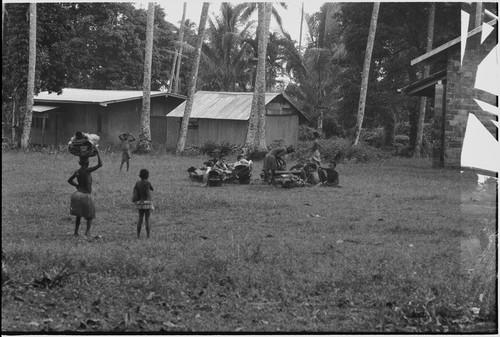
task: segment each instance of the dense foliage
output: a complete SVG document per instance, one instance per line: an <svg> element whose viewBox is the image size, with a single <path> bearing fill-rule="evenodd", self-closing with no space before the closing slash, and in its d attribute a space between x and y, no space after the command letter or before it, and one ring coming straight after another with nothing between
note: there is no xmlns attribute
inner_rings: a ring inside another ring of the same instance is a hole
<svg viewBox="0 0 500 337"><path fill-rule="evenodd" d="M266 91L284 91L309 118L309 127L317 129L326 137L349 137L355 124L361 79L361 70L366 46L372 3L349 2L345 3L325 3L318 12L305 17L305 32L307 43L299 50L297 41L292 40L285 27L282 31L270 33L267 49ZM144 52L146 12L128 3L41 3L38 7L38 35L36 91L45 90L58 92L64 87L80 87L102 89L141 89ZM414 97L403 96L398 90L421 78L423 69L410 66L410 60L425 53L428 2L390 2L381 4L370 71L364 125L367 129L384 128L384 146L394 145L396 124L409 123L409 146L413 146L419 99ZM209 21L197 84L197 89L219 91L252 91L254 87L257 51L256 23L251 20L256 10L255 3L222 4L214 10ZM28 4L8 3L6 7L4 36L2 46L2 99L4 103L4 122L12 106L6 106L11 96L17 107L22 107L26 91L28 21L27 14ZM178 28L165 20L164 10L157 5L155 16L155 33L152 76L152 90L165 89L170 75ZM460 35L460 3L436 3L434 46L438 46ZM180 94L185 94L189 83L193 46L196 35L196 25L187 20L182 61ZM426 123L432 122L432 102L428 102ZM274 7L273 22L282 22ZM490 11L497 13L497 9L485 3ZM443 65L437 64L431 70L431 74Z"/></svg>
<svg viewBox="0 0 500 337"><path fill-rule="evenodd" d="M60 92L62 88L67 87L102 89L142 89L142 83L146 22L146 10L136 8L130 3L39 3L37 11L37 55L35 91ZM2 46L2 94L3 110L11 111L12 107L5 104L14 101L17 107L23 106L26 95L26 86L28 53L28 4L16 3L8 3L6 7ZM158 90L166 86L170 71L175 27L166 21L164 10L156 5L153 61L151 90ZM188 76L183 72L183 78Z"/></svg>
<svg viewBox="0 0 500 337"><path fill-rule="evenodd" d="M410 122L411 128L410 140L414 140L414 128L418 108L419 98L400 95L397 90L421 78L421 69L409 65L412 59L425 53L428 3L382 3L379 15L370 73L364 123L364 127L370 128L383 127L387 133L394 133L394 124L402 122ZM360 75L363 63L372 3L344 3L342 7L342 11L337 17L341 24L342 35L348 54L348 65L345 72L339 77L341 85L339 89L343 98L338 109L338 116L344 130L350 130L355 124L361 79ZM460 34L460 3L438 3L436 10L436 28L433 45L437 46ZM387 137L388 146L394 139ZM432 112L427 114L427 121L432 117Z"/></svg>

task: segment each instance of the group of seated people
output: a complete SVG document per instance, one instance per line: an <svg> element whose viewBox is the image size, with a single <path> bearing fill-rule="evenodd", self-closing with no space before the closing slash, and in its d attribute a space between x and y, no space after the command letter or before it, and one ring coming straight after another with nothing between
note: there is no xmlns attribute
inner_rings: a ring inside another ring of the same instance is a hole
<svg viewBox="0 0 500 337"><path fill-rule="evenodd" d="M218 169L224 171L232 171L237 167L241 165L249 166L253 165L251 160L247 160L245 156L241 154L237 156L237 160L234 164L230 164L226 163L226 159L225 155L220 153L220 150L215 150L211 153L213 157L203 163L207 168Z"/></svg>
<svg viewBox="0 0 500 337"><path fill-rule="evenodd" d="M320 185L329 186L340 187L339 182L339 175L336 169L336 164L334 161L330 162L328 167L321 166L317 161L311 160L311 162L304 164L299 164L291 168L294 169L302 168L303 172L302 178L312 185Z"/></svg>
<svg viewBox="0 0 500 337"><path fill-rule="evenodd" d="M205 167L203 170L203 179L208 186L210 177L221 180L238 180L242 183L250 183L250 174L253 164L251 160L247 160L244 154L238 155L235 163L231 164L227 163L225 155L217 149L211 152L211 158L203 163Z"/></svg>
<svg viewBox="0 0 500 337"><path fill-rule="evenodd" d="M222 180L234 178L239 179L243 177L249 178L251 169L253 164L251 160L247 160L244 154L238 155L235 163L231 164L227 163L225 155L216 149L210 153L211 158L203 163L205 167L199 171L198 176L203 175L203 179L208 185L208 180L211 174L216 175ZM300 163L290 168L290 171L301 171L300 178L310 185L318 185L339 187L339 175L336 169L336 163L333 161L328 163L328 167L321 166L321 162L317 158L313 156L308 163ZM293 146L277 148L268 152L263 163L263 180L269 183L273 183L275 174L280 172L286 170L286 164L283 157L287 154L294 152Z"/></svg>
<svg viewBox="0 0 500 337"><path fill-rule="evenodd" d="M334 161L330 162L328 167L322 167L321 165L319 151L316 151L307 163L300 163L290 168L290 171L301 171L301 177L307 184L314 185L319 185L340 187L338 173L336 170L336 164ZM291 145L287 147L278 147L268 152L265 157L263 165L263 180L271 184L274 183L274 179L277 172L282 171L286 171L286 164L284 160L285 155L292 153L296 149Z"/></svg>

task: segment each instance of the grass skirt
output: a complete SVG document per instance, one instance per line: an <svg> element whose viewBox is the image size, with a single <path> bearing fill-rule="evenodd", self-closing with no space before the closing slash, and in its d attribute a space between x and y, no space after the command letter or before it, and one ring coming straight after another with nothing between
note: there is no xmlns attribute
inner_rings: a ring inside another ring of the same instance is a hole
<svg viewBox="0 0 500 337"><path fill-rule="evenodd" d="M130 159L131 159L130 151L123 151L122 154L122 162L125 162L129 160Z"/></svg>
<svg viewBox="0 0 500 337"><path fill-rule="evenodd" d="M70 214L88 219L94 219L96 211L95 212L95 207L94 203L90 194L80 192L76 191L71 195L70 210Z"/></svg>

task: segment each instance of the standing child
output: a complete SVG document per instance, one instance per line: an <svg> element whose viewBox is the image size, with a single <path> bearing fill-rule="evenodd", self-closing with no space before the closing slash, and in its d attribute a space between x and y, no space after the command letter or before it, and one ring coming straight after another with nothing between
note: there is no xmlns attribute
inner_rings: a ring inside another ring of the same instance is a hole
<svg viewBox="0 0 500 337"><path fill-rule="evenodd" d="M77 188L77 191L72 194L70 205L70 214L76 216L75 228L74 235L77 237L82 216L87 220L87 227L85 233L87 237L90 233L92 221L95 217L95 206L91 196L92 188L92 180L91 173L102 166L102 162L99 153L96 148L98 163L95 167L89 167L89 157L80 157L79 161L80 167L68 180L68 183ZM73 182L76 177L77 183Z"/></svg>
<svg viewBox="0 0 500 337"><path fill-rule="evenodd" d="M130 143L136 140L134 136L128 132L127 132L120 135L119 136L120 141L121 139L122 147L122 158L120 167L120 171L121 171L124 163L126 163L127 171L129 170L129 161L131 157L130 152Z"/></svg>
<svg viewBox="0 0 500 337"><path fill-rule="evenodd" d="M146 169L141 169L139 176L142 180L137 181L134 187L132 200L136 205L139 215L137 226L137 237L140 238L140 235L143 219L145 220L145 225L148 239L150 236L150 229L149 222L150 212L154 207L152 201L151 195L151 191L153 191L153 188L151 184L148 180L149 176L149 171Z"/></svg>

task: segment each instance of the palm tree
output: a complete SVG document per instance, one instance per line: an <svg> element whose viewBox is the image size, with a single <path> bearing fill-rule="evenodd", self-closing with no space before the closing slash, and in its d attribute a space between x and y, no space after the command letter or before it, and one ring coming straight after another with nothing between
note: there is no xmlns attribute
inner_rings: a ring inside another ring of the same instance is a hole
<svg viewBox="0 0 500 337"><path fill-rule="evenodd" d="M251 49L242 42L250 36L250 28L254 25L254 21L243 21L242 16L247 4L242 4L234 5L230 3L222 3L220 7L220 13L214 17L214 19L209 18L209 26L207 30L209 42L203 45L203 61L206 65L202 77L202 88L210 90L235 91L242 91L246 90L245 85L250 79L248 69L247 55Z"/></svg>
<svg viewBox="0 0 500 337"><path fill-rule="evenodd" d="M325 21L318 12L314 15L306 15L306 22L308 30L308 35L307 37L308 45L303 55L295 48L293 41L290 38L288 44L283 44L287 57L286 69L293 81L287 86L287 92L298 100L305 103L305 112L309 106L314 116L317 117L317 127L318 132L323 133L323 121L325 110L334 106L339 99L336 94L338 83L337 78L344 70L343 63L347 54L344 45L341 40L331 36L334 25ZM331 9L325 8L327 18Z"/></svg>
<svg viewBox="0 0 500 337"><path fill-rule="evenodd" d="M253 84L255 77L255 70L258 52L257 47L257 37L252 38L251 30L255 25L256 22L249 20L258 8L258 3L243 3L235 5L230 3L222 3L220 7L220 14L216 16L214 20L210 20L209 35L209 42L203 46L203 50L204 62L207 66L202 76L202 88L208 90L239 91L245 91L253 89ZM272 14L282 31L282 20L276 9L272 7ZM281 3L282 7L286 8L286 3Z"/></svg>
<svg viewBox="0 0 500 337"><path fill-rule="evenodd" d="M419 114L417 123L416 138L415 147L414 151L413 156L419 157L421 152L423 136L425 116L426 110L427 99L424 95L421 99ZM427 40L426 51L428 52L432 50L434 31L435 6L436 6L435 2L431 2L429 5L428 21L427 34ZM430 72L430 66L426 65L424 69L424 78L428 77Z"/></svg>
<svg viewBox="0 0 500 337"><path fill-rule="evenodd" d="M359 103L358 109L357 122L355 128L355 134L354 145L358 144L360 136L363 120L366 101L368 82L369 73L374 42L377 23L378 14L380 6L380 2L374 2L373 8L369 31L368 39L365 56L362 75L362 79Z"/></svg>
<svg viewBox="0 0 500 337"><path fill-rule="evenodd" d="M264 40L259 46L258 63L258 69L256 78L256 82L261 82L258 92L258 121L256 145L256 150L263 151L267 150L265 127L266 115L265 99L266 89L266 66L268 38L268 33L271 19L272 7L272 3L270 2L260 4L264 6L264 13L262 13L264 17L264 26L261 32Z"/></svg>
<svg viewBox="0 0 500 337"><path fill-rule="evenodd" d="M169 92L177 93L179 90L179 83L178 85L179 79L180 69L182 57L182 51L184 36L185 19L186 13L187 2L184 2L183 6L183 10L181 22L179 32L179 36L178 40L179 48L178 52L175 52L174 55L171 72L169 83ZM175 75L175 87L173 87L174 79L174 73ZM176 67L176 61L177 63L177 70Z"/></svg>
<svg viewBox="0 0 500 337"><path fill-rule="evenodd" d="M265 74L267 42L268 33L267 35L271 14L271 3L259 3L258 12L258 51L259 49L255 85L251 111L245 144L246 147L252 150L265 151L267 147L265 137Z"/></svg>
<svg viewBox="0 0 500 337"><path fill-rule="evenodd" d="M151 1L148 5L146 35L146 45L144 65L143 95L141 118L141 131L139 135L138 146L137 150L140 152L149 152L151 148L150 113L150 102L151 80L152 53L153 49L154 19L154 3Z"/></svg>
<svg viewBox="0 0 500 337"><path fill-rule="evenodd" d="M243 11L241 19L245 22L249 20L249 19L258 8L259 3L255 2L250 2L248 3L244 3L245 10ZM275 20L281 32L285 32L284 31L282 23L282 19L276 8L272 6L271 9L271 15ZM286 9L287 7L287 3L285 2L280 2L279 4L282 8Z"/></svg>
<svg viewBox="0 0 500 337"><path fill-rule="evenodd" d="M3 35L4 29L4 24L5 8L5 3L2 2L2 43L3 41L3 36L4 34Z"/></svg>
<svg viewBox="0 0 500 337"><path fill-rule="evenodd" d="M32 119L32 114L34 99L35 74L36 58L36 40L37 10L36 3L30 3L29 10L29 14L30 18L29 23L29 56L28 67L27 90L27 94L26 103L21 141L21 147L26 149L29 143Z"/></svg>
<svg viewBox="0 0 500 337"><path fill-rule="evenodd" d="M196 90L196 83L198 75L199 66L201 57L203 40L204 40L206 21L207 23L208 12L210 3L204 1L202 8L199 27L198 32L198 36L196 42L195 59L194 57L193 68L191 74L191 81L187 97L185 109L178 141L176 153L180 154L184 151L188 128L190 115L191 113L194 99L194 95Z"/></svg>

